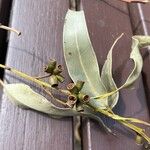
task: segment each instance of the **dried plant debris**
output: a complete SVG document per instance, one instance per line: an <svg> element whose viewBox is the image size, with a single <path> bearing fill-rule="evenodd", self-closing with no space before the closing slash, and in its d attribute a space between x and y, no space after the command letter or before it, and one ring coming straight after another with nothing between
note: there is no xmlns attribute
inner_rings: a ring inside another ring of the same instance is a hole
<svg viewBox="0 0 150 150"><path fill-rule="evenodd" d="M132 44L130 56L134 63L133 69L129 75L125 82L121 87L117 87L113 78L112 73L112 52L115 45L118 41L123 35L122 33L115 41L108 53L107 58L104 64L100 76L100 72L96 56L89 37L88 31L84 14L84 11L76 11L68 10L66 16L64 25L63 38L63 42L64 56L68 71L73 83L68 84L65 89L61 89L59 85L64 82L64 78L62 75L63 68L55 59L51 59L48 64L44 69L46 75L37 77L33 77L17 70L13 68L0 64L0 68L2 68L11 72L18 76L33 82L40 86L49 96L54 101L58 104L61 104L62 107L59 106L46 99L45 97L34 91L27 85L23 83L7 84L0 80L1 85L4 87L4 91L8 96L11 101L18 106L25 108L33 109L37 111L45 113L52 117L59 118L57 117L76 116L85 116L94 119L103 125L106 130L110 133L113 133L101 119L98 113L100 113L119 122L121 124L135 132L137 136L136 136L135 140L137 144L145 143L150 144L150 139L145 130L134 124L141 124L146 126L150 126L150 124L144 121L135 118L123 117L116 114L112 110L118 102L119 98L119 91L124 88L128 87L134 84L140 74L142 69L143 63L142 57L140 53L140 48L150 45L150 36L132 36ZM63 94L65 98L61 99L56 98L54 94L55 92ZM20 32L10 28L1 25L0 27L6 29L11 30L19 34ZM45 82L44 78L49 78L48 82Z"/></svg>
<svg viewBox="0 0 150 150"><path fill-rule="evenodd" d="M0 28L6 30L11 31L17 34L18 36L21 35L21 32L13 28L8 27L3 25L0 23Z"/></svg>

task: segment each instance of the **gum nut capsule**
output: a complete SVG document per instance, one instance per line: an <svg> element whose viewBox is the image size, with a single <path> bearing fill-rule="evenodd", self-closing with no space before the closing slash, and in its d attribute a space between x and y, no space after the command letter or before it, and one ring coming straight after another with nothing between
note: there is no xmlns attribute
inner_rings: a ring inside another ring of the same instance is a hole
<svg viewBox="0 0 150 150"><path fill-rule="evenodd" d="M90 99L89 96L83 93L79 93L78 95L78 99L82 102L86 103L89 102Z"/></svg>
<svg viewBox="0 0 150 150"><path fill-rule="evenodd" d="M64 77L60 75L56 75L57 78L59 82L62 82L60 83L64 82Z"/></svg>
<svg viewBox="0 0 150 150"><path fill-rule="evenodd" d="M74 105L77 101L77 97L74 95L69 95L68 98L68 100L66 104L68 105L66 106L73 107Z"/></svg>
<svg viewBox="0 0 150 150"><path fill-rule="evenodd" d="M67 86L67 90L68 90L73 94L78 94L79 90L78 92L78 89L74 83L69 83Z"/></svg>
<svg viewBox="0 0 150 150"><path fill-rule="evenodd" d="M52 73L55 68L56 68L56 60L52 59L51 59L48 64L48 65L45 66L44 71L48 73Z"/></svg>
<svg viewBox="0 0 150 150"><path fill-rule="evenodd" d="M51 75L49 78L49 82L52 87L57 87L58 85L58 80L56 76L55 75Z"/></svg>
<svg viewBox="0 0 150 150"><path fill-rule="evenodd" d="M69 95L68 98L69 101L76 102L77 101L77 97L74 95Z"/></svg>
<svg viewBox="0 0 150 150"><path fill-rule="evenodd" d="M61 73L63 69L62 66L63 65L57 65L55 69L53 70L53 74L57 75Z"/></svg>

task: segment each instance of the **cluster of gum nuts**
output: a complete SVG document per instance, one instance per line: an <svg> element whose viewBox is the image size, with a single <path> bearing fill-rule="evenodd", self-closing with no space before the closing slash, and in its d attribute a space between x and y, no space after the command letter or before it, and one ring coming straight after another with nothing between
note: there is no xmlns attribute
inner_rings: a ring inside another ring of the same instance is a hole
<svg viewBox="0 0 150 150"><path fill-rule="evenodd" d="M69 93L67 102L66 103L67 106L73 108L73 107L77 102L81 103L85 103L89 102L89 98L90 99L88 95L87 95L82 92L81 91L84 85L84 82L82 81L77 81L75 85L75 83L70 83L67 85L67 89ZM61 74L63 70L62 65L57 65L57 64L56 60L51 59L48 64L44 67L44 71L50 75L49 77L49 81L50 85L54 88L57 88L60 81L61 84L64 80L64 78Z"/></svg>

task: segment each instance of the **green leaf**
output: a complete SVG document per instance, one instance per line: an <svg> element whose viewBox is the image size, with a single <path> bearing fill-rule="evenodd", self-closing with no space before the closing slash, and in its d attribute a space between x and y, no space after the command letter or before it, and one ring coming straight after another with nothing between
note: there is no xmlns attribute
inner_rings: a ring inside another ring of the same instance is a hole
<svg viewBox="0 0 150 150"><path fill-rule="evenodd" d="M132 48L131 46L132 50L130 56L130 57L134 62L134 67L131 73L127 79L125 83L121 88L127 87L130 86L136 81L140 74L142 69L143 64L143 60L139 49L144 47L150 45L150 36L133 36L132 39Z"/></svg>
<svg viewBox="0 0 150 150"><path fill-rule="evenodd" d="M117 90L117 87L112 76L112 52L115 45L122 36L124 34L121 34L115 41L112 46L107 56L107 58L104 64L102 69L101 78L106 88L108 93L113 91ZM108 97L108 104L110 108L112 108L117 104L119 96L119 92L118 91Z"/></svg>
<svg viewBox="0 0 150 150"><path fill-rule="evenodd" d="M128 77L125 83L120 87L115 90L112 90L112 92L101 95L101 94L94 99L98 99L112 96L117 93L119 93L117 92L123 88L125 88L133 85L131 84L135 84L134 83L138 78L139 77L142 70L143 62L143 60L140 52L140 48L142 48L146 46L150 45L150 36L133 36L132 39L132 44L131 48L132 50L130 54L130 58L132 59L134 63L134 67L132 71ZM108 68L106 68L105 70L107 73ZM110 60L110 57L109 58ZM110 85L111 87L111 84Z"/></svg>
<svg viewBox="0 0 150 150"><path fill-rule="evenodd" d="M63 36L64 50L64 55L68 71L71 78L76 84L77 80L85 81L85 84L82 90L82 92L87 93L90 97L94 97L99 94L107 93L107 91L101 80L100 75L99 68L96 56L93 49L89 36L86 24L84 13L83 11L76 11L68 10L65 20ZM108 106L108 102L107 99L103 99L100 101L91 98L90 102L93 106L98 107L104 109Z"/></svg>
<svg viewBox="0 0 150 150"><path fill-rule="evenodd" d="M106 130L110 132L111 131L103 122L98 116L96 116L95 112L86 106L82 106L84 107L84 111L79 112L73 109L67 108L63 108L57 107L49 101L46 98L32 90L28 85L20 83L15 83L17 84L4 84L4 91L12 102L19 106L19 107L28 108L45 113L51 116L56 118L58 117L75 116L85 116L93 119L97 121L103 125Z"/></svg>
<svg viewBox="0 0 150 150"><path fill-rule="evenodd" d="M61 108L57 107L54 105L44 97L41 95L33 91L28 85L20 83L16 83L18 84L5 84L4 86L4 90L5 92L8 96L12 102L19 106L32 109L38 111L54 116L73 116L78 114L77 112L68 108Z"/></svg>

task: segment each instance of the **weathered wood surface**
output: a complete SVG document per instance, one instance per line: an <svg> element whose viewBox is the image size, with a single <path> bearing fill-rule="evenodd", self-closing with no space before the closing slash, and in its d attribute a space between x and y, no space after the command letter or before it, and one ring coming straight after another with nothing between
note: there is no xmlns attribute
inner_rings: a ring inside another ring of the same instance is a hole
<svg viewBox="0 0 150 150"><path fill-rule="evenodd" d="M33 1L29 0L13 0L10 24L22 32L22 36L18 37L13 33L10 34L6 64L31 75L37 75L42 74L42 69L45 63L51 58L56 58L58 62L65 65L62 52L62 35L64 19L65 14L70 5L68 0L42 0ZM129 59L130 48L131 44L131 37L133 33L146 34L150 32L150 6L133 4L129 6L125 3L114 0L81 0L80 6L75 7L84 9L88 27L93 46L97 55L99 64L101 68L106 58L108 50L109 50L114 40L124 31L125 35L117 44L113 52L113 74L118 86L123 84L132 67L132 63ZM73 123L72 118L61 119L61 120L52 119L45 115L31 111L18 108L10 103L4 95L3 95L0 108L0 150L60 150L73 150ZM108 150L112 149L117 150L124 150L128 149L135 150L141 150L141 147L136 145L134 139L135 135L131 132L122 127L117 123L111 120L103 118L108 126L117 134L117 138L107 133L95 122L84 118L82 122L82 146L84 150ZM143 75L144 79L144 89L142 78L137 81L133 89L122 90L120 93L120 98L119 103L114 110L117 113L124 116L130 116L139 118L146 121L149 121L149 117L147 101L150 97L147 96L150 90L150 74L148 66L149 62L149 54L147 54L144 63ZM4 78L10 82L18 82L22 81L7 73ZM68 83L70 80L66 71L65 74ZM144 20L141 16L140 6L143 12ZM7 16L9 12L3 8L3 11L7 12ZM145 23L146 27L143 25Z"/></svg>
<svg viewBox="0 0 150 150"><path fill-rule="evenodd" d="M42 74L42 70L45 63L47 63L50 58L54 58L58 60L58 62L62 64L64 63L62 55L62 33L63 29L64 17L69 5L67 0L56 0L58 1L50 0L38 0L34 1L28 0L15 0L13 4L12 13L11 25L18 29L22 32L22 36L18 37L13 33L10 35L9 42L7 58L7 65L18 69L31 75L35 75ZM1 105L0 122L0 150L51 150L49 149L57 150L61 149L64 150L69 150L73 149L72 132L72 119L70 118L58 120L49 118L48 116L35 112L18 108L10 103L7 98L3 96ZM19 82L18 78L16 79L7 75L4 77L11 82Z"/></svg>

